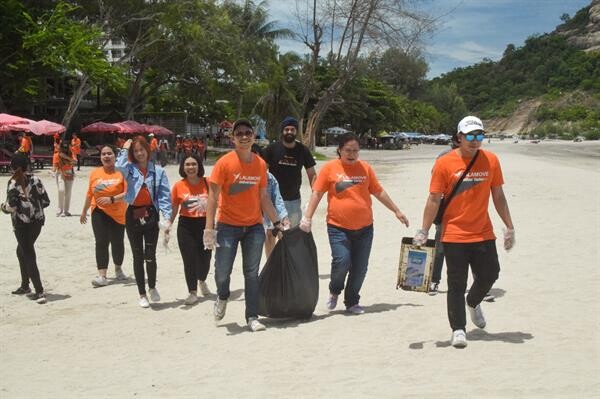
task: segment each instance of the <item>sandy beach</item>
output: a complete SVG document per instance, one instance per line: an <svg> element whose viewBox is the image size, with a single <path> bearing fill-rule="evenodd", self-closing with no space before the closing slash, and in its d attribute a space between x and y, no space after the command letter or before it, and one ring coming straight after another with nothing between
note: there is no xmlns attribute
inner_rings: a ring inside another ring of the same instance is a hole
<svg viewBox="0 0 600 399"><path fill-rule="evenodd" d="M497 300L482 305L488 324L484 331L467 322L468 348L461 350L450 347L450 330L446 315L446 285L444 268L440 294L436 296L395 290L401 237L412 236L420 224L434 158L444 147L424 144L405 151L361 151L361 158L370 162L387 192L409 218L411 226L407 230L386 208L374 199L375 234L367 277L361 293L365 315L349 316L340 309L330 313L324 310L330 266L330 252L325 226L326 200L322 201L312 222L319 257L320 297L313 319L301 322L266 319L267 331L253 334L245 327L241 257L237 257L231 283L232 297L224 320L216 325L211 311L215 295L191 307L182 304L187 292L175 233L169 251L158 249L158 284L163 301L146 309L140 308L132 268L132 258L127 239L124 270L130 279L124 283L113 281L114 271L109 267L110 286L94 289L90 282L96 274L92 226L78 224L91 167L82 168L74 184L70 218L55 218L57 188L48 170L38 171L53 202L46 211L46 223L36 244L39 269L50 301L42 306L26 298L10 294L20 283L15 241L9 216L1 215L0 232L0 398L163 397L221 397L428 398L487 397L600 398L600 143L544 142L537 144L493 141L482 146L499 155L505 178L505 189L516 230L517 246L509 253L499 248L501 275L493 290ZM490 204L490 212L497 236L501 236L502 223ZM179 178L175 164L166 167L171 185ZM307 201L310 191L306 182L303 186L303 203ZM333 158L334 147L317 150ZM211 269L208 286L215 292L214 275ZM1 175L2 201L8 176Z"/></svg>

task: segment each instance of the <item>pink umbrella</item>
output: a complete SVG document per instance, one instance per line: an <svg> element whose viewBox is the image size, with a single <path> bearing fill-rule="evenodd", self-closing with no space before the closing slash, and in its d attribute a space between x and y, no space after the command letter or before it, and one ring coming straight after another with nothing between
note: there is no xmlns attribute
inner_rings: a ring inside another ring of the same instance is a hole
<svg viewBox="0 0 600 399"><path fill-rule="evenodd" d="M35 121L27 125L26 124L27 131L29 131L35 135L49 135L60 134L65 132L66 128L62 125L51 121L45 120L41 120L36 122Z"/></svg>
<svg viewBox="0 0 600 399"><path fill-rule="evenodd" d="M121 128L115 124L113 124L102 122L96 122L84 127L80 131L83 133L116 133L121 132Z"/></svg>
<svg viewBox="0 0 600 399"><path fill-rule="evenodd" d="M162 126L158 125L145 125L150 133L153 133L158 136L163 136L172 135L175 133L170 130Z"/></svg>
<svg viewBox="0 0 600 399"><path fill-rule="evenodd" d="M140 134L147 133L145 126L139 123L132 120L128 120L126 121L113 124L117 126L120 128L120 132L122 133L129 134Z"/></svg>
<svg viewBox="0 0 600 399"><path fill-rule="evenodd" d="M0 126L9 125L29 124L31 121L27 119L12 115L3 113L0 113Z"/></svg>

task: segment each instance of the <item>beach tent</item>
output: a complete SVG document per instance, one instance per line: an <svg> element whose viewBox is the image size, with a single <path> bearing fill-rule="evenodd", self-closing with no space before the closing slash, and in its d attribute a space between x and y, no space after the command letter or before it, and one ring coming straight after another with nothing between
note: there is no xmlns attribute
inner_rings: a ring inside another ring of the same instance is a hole
<svg viewBox="0 0 600 399"><path fill-rule="evenodd" d="M326 134L337 135L341 135L347 133L351 132L350 131L341 127L331 127L324 130L325 135Z"/></svg>

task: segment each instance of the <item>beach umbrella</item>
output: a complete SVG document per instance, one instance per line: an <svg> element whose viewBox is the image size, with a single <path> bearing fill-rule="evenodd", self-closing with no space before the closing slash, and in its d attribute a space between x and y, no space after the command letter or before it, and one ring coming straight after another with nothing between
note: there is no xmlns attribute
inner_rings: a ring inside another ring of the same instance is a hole
<svg viewBox="0 0 600 399"><path fill-rule="evenodd" d="M25 126L27 130L35 135L48 135L61 134L66 131L65 126L51 121L45 120L41 120L39 121L34 121Z"/></svg>
<svg viewBox="0 0 600 399"><path fill-rule="evenodd" d="M99 121L86 126L80 130L83 133L117 133L121 131L121 128L115 124L107 123Z"/></svg>
<svg viewBox="0 0 600 399"><path fill-rule="evenodd" d="M149 133L152 133L158 136L165 136L172 135L175 133L170 130L162 126L158 125L145 125Z"/></svg>
<svg viewBox="0 0 600 399"><path fill-rule="evenodd" d="M147 130L145 126L135 121L131 120L115 123L113 124L117 126L120 128L120 133L131 134L140 134L147 133Z"/></svg>
<svg viewBox="0 0 600 399"><path fill-rule="evenodd" d="M8 114L2 113L0 113L0 126L9 125L13 125L28 124L33 121L26 118L24 118Z"/></svg>

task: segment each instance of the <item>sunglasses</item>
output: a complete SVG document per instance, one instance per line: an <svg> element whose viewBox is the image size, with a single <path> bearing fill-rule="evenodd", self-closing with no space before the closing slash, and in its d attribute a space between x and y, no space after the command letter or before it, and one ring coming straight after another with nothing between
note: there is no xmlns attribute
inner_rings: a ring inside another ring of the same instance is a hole
<svg viewBox="0 0 600 399"><path fill-rule="evenodd" d="M464 134L465 139L470 142L474 140L481 141L483 141L485 136L483 133L479 133L481 134Z"/></svg>
<svg viewBox="0 0 600 399"><path fill-rule="evenodd" d="M237 131L234 133L235 137L239 138L246 137L250 137L254 134L252 130L243 130L241 131Z"/></svg>

